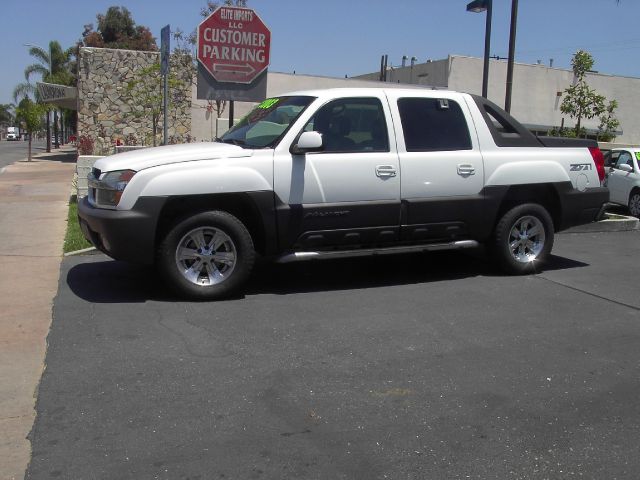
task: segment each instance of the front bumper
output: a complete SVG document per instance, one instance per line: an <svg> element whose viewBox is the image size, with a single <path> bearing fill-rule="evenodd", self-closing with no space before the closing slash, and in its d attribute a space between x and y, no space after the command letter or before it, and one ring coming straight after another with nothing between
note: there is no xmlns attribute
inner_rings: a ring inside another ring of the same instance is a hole
<svg viewBox="0 0 640 480"><path fill-rule="evenodd" d="M114 259L130 262L150 265L154 262L155 258L157 224L162 208L166 202L167 197L140 197L131 210L112 210L96 208L89 204L88 200L85 196L78 204L78 217L81 229L84 235L94 246Z"/></svg>

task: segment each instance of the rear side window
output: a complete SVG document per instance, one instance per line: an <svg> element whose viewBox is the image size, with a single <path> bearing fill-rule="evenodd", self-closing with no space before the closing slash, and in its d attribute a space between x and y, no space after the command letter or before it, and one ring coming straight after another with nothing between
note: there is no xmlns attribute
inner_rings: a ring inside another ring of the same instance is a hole
<svg viewBox="0 0 640 480"><path fill-rule="evenodd" d="M400 98L398 104L407 152L449 151L460 150L468 150L472 148L470 136L466 120L458 103L449 99L426 98Z"/></svg>
<svg viewBox="0 0 640 480"><path fill-rule="evenodd" d="M508 113L493 103L484 98L472 94L472 96L482 115L487 125L496 145L500 147L538 147L542 145L535 136Z"/></svg>

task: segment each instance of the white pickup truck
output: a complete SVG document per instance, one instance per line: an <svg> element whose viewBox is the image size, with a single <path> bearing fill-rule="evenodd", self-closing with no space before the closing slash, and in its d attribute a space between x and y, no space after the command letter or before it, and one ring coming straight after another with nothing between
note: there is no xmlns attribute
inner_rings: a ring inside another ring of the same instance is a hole
<svg viewBox="0 0 640 480"><path fill-rule="evenodd" d="M9 141L15 141L20 139L19 133L19 129L16 127L7 127L7 131L6 140Z"/></svg>
<svg viewBox="0 0 640 480"><path fill-rule="evenodd" d="M551 251L555 231L596 220L610 195L602 183L605 174L602 154L593 141L535 137L505 111L481 97L445 90L362 88L295 92L263 101L217 142L167 146L118 154L97 160L89 177L89 193L79 205L79 219L83 232L96 247L115 259L156 265L166 281L179 294L198 299L218 299L237 293L249 276L257 254L283 262L319 258L413 251L472 248L485 243L505 272L516 274L533 272Z"/></svg>

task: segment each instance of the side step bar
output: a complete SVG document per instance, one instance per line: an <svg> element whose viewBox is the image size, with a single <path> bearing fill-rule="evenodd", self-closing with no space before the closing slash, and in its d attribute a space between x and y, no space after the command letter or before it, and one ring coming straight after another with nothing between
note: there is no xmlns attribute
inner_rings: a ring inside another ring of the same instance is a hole
<svg viewBox="0 0 640 480"><path fill-rule="evenodd" d="M293 252L276 257L275 263L290 263L299 261L341 258L403 253L446 250L467 249L479 247L479 242L472 240L463 240L452 242L434 244L403 246L383 248L325 251L309 251Z"/></svg>

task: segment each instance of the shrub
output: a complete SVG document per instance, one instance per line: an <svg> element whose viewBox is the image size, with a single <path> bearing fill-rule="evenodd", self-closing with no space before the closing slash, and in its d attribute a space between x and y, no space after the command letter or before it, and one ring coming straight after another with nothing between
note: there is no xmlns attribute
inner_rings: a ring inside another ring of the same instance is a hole
<svg viewBox="0 0 640 480"><path fill-rule="evenodd" d="M135 134L131 133L127 135L126 134L124 141L125 145L128 146L134 146L138 145L138 140Z"/></svg>
<svg viewBox="0 0 640 480"><path fill-rule="evenodd" d="M94 152L94 140L90 136L86 135L80 135L78 142L78 150L80 155L92 155Z"/></svg>

